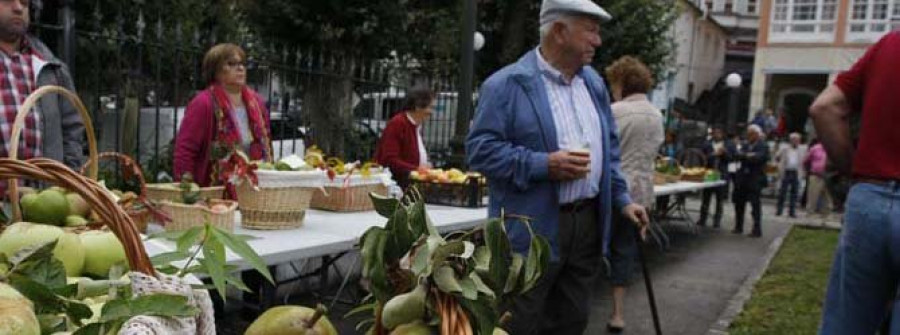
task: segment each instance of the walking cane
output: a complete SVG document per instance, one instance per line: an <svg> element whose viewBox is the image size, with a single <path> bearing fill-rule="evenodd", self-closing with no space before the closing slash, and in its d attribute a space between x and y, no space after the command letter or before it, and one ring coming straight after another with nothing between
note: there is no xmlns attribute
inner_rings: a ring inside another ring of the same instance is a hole
<svg viewBox="0 0 900 335"><path fill-rule="evenodd" d="M645 284L651 309L652 317L654 324L655 334L660 335L662 334L661 329L652 283L645 256L643 251L640 231L635 225L634 227L635 231L634 238L636 242L638 256L641 266Z"/></svg>

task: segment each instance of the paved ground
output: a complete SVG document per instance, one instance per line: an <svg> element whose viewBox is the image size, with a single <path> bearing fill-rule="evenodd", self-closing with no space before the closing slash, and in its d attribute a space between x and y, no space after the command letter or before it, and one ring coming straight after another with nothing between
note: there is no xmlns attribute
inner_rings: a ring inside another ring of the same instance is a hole
<svg viewBox="0 0 900 335"><path fill-rule="evenodd" d="M730 206L726 206L726 215L721 229L704 228L695 236L683 224L670 226L666 229L672 241L669 250L662 251L654 245L645 248L664 334L706 334L717 321L746 280L765 263L772 242L786 234L792 224L819 225L821 220L803 219L792 219L774 216L774 204L764 200L763 238L754 238L730 233L733 223L733 213ZM626 334L653 334L652 319L642 276L638 268L627 294L626 317ZM611 311L610 288L606 280L599 280L592 301L591 321L585 334L606 334L606 321ZM252 313L240 310L232 306L226 314L218 319L220 334L241 334L252 319ZM331 316L341 334L363 334L354 330L354 326L358 319L345 320L341 317L352 306L337 304ZM326 299L317 299L310 293L295 293L289 301L294 304L313 305L315 301L330 302ZM700 202L695 199L688 199L689 213L696 218ZM316 283L306 283L293 287L314 287ZM836 226L836 216L829 225Z"/></svg>
<svg viewBox="0 0 900 335"><path fill-rule="evenodd" d="M758 239L731 233L734 218L732 209L727 207L722 229L706 228L696 235L690 233L680 225L667 228L673 244L667 251L661 251L656 248L645 248L657 302L663 334L706 334L749 276L766 261L766 256L771 243L788 232L791 224L800 223L819 226L821 220L799 218L775 217L775 207L770 201L764 201L763 228L763 237ZM643 279L638 268L635 277L627 292L626 315L626 334L654 334L651 314ZM600 280L593 298L591 320L586 334L605 334L607 321L611 311L610 287L606 281ZM696 217L699 201L688 200L689 212Z"/></svg>

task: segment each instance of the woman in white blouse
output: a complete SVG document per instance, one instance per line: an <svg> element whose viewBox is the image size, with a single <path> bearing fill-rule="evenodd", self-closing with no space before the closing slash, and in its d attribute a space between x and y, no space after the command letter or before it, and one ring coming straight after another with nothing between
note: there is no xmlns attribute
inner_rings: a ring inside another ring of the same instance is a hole
<svg viewBox="0 0 900 335"><path fill-rule="evenodd" d="M606 78L609 83L613 97L617 101L612 106L612 111L617 123L621 152L621 166L629 186L630 194L633 200L646 208L651 208L654 200L653 190L654 165L658 150L664 139L662 116L659 110L649 102L646 93L650 91L654 85L651 72L645 64L630 55L617 60L606 69ZM611 245L609 258L611 265L610 276L613 288L613 313L608 324L608 331L616 333L621 331L625 328L624 307L625 287L630 279L632 266L637 246L635 236L637 229L623 218L617 216L613 222Z"/></svg>

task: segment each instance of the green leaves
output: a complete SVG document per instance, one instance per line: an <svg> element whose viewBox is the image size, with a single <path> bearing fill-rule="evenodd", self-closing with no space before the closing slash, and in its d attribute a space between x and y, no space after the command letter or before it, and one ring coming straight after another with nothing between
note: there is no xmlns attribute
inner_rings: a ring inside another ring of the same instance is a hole
<svg viewBox="0 0 900 335"><path fill-rule="evenodd" d="M394 213L379 213L389 219L384 228L372 226L361 238L360 251L363 262L363 275L375 300L360 306L353 313L371 312L377 315L379 308L400 294L409 291L409 283L423 284L430 296L436 290L450 296L462 305L479 334L491 334L499 321L499 306L505 306L507 301L535 286L549 265L550 247L545 237L534 235L527 221L523 221L533 238L527 255L513 253L505 230L504 219L489 219L482 228L467 232L456 232L442 238L429 222L424 204L412 191L403 201L388 204L385 199L372 199L395 207ZM421 321L431 325L442 316L434 314L440 309L433 305L427 309L432 313L424 316ZM368 319L358 326L363 328L369 324ZM436 304L437 299L428 299L429 304Z"/></svg>
<svg viewBox="0 0 900 335"><path fill-rule="evenodd" d="M192 228L182 231L160 233L151 235L148 239L162 238L174 241L176 245L176 251L159 254L151 258L154 266L164 273L176 273L182 276L191 273L202 273L208 276L221 297L225 298L226 287L230 285L245 291L249 290L239 277L230 273L237 267L226 264L226 248L238 256L255 270L264 276L269 282L275 282L265 262L246 241L253 237L236 235L211 225L207 225ZM179 271L173 271L172 263L186 261ZM200 266L191 264L196 259ZM195 247L199 240L200 245ZM202 253L202 258L197 257Z"/></svg>
<svg viewBox="0 0 900 335"><path fill-rule="evenodd" d="M391 218L394 213L400 206L400 202L398 199L387 197L385 197L373 192L369 194L371 200L373 204L374 208L377 213L383 217L387 218Z"/></svg>
<svg viewBox="0 0 900 335"><path fill-rule="evenodd" d="M126 320L132 317L141 315L148 316L177 317L192 317L198 314L199 310L193 307L188 304L188 298L180 295L154 294L129 299L113 300L104 305L100 319L102 323L120 320Z"/></svg>
<svg viewBox="0 0 900 335"><path fill-rule="evenodd" d="M101 335L117 331L128 320L136 316L179 317L195 317L200 311L196 308L188 305L188 298L180 295L154 294L128 299L118 299L109 301L104 305L98 322L89 324L74 333L76 335Z"/></svg>

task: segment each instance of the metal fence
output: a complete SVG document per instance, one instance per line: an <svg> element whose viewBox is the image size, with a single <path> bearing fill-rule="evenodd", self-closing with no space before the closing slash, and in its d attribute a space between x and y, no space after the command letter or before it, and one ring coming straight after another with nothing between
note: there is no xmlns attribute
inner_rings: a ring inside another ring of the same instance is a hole
<svg viewBox="0 0 900 335"><path fill-rule="evenodd" d="M326 49L316 46L274 45L255 40L248 35L216 37L216 27L184 27L178 22L169 22L165 13L156 13L153 20L142 13L126 15L120 11L111 16L94 7L90 22L72 22L71 1L64 1L58 15L48 15L37 8L33 14L35 18L34 33L70 63L78 92L91 112L101 151L123 152L141 162L148 179L154 180L162 172L171 173L172 146L187 105L197 91L205 88L200 71L202 58L207 49L216 43L230 42L242 45L249 55L248 84L266 100L272 123L273 146L277 157L301 151L304 146L315 145L328 149L326 153L352 160L367 160L373 157L376 144L387 121L400 107L409 87L423 85L433 88L438 94L434 115L423 128L423 137L432 159L439 167L446 159L454 130L458 100L455 75L422 61L408 62L367 58L363 51ZM133 0L127 0L119 7L125 10ZM100 22L115 22L113 30Z"/></svg>

